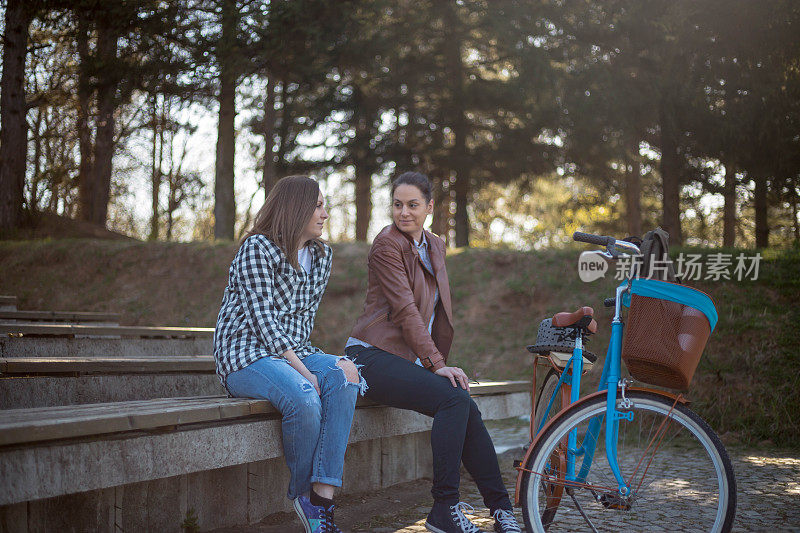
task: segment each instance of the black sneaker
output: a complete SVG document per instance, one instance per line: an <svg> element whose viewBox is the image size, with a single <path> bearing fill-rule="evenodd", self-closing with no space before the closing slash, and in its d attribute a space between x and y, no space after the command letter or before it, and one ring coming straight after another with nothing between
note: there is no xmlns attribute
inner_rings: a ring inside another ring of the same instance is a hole
<svg viewBox="0 0 800 533"><path fill-rule="evenodd" d="M426 529L435 533L485 533L472 523L464 514L465 509L471 512L475 510L470 505L460 502L451 506L441 503L434 503L425 523Z"/></svg>
<svg viewBox="0 0 800 533"><path fill-rule="evenodd" d="M495 520L494 529L496 533L521 533L521 530L515 517L513 510L498 509L492 514Z"/></svg>

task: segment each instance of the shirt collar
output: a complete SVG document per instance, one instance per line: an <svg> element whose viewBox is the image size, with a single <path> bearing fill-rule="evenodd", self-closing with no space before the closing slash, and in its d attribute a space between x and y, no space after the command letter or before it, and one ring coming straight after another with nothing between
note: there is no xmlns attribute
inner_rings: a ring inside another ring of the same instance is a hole
<svg viewBox="0 0 800 533"><path fill-rule="evenodd" d="M415 246L419 249L427 246L427 241L424 230L423 230L420 242L418 244L415 240L414 242Z"/></svg>

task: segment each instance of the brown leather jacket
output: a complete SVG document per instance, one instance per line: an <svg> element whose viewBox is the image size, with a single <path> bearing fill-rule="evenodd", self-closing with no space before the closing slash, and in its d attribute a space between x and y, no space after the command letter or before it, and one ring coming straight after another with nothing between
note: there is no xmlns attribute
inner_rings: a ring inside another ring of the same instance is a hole
<svg viewBox="0 0 800 533"><path fill-rule="evenodd" d="M423 264L412 238L392 224L382 230L375 238L368 257L368 285L364 311L355 324L351 336L413 362L418 356L423 366L432 371L445 367L453 337L451 297L445 263L445 245L442 239L432 233L425 231L431 262L435 276L430 274ZM436 285L440 291L431 333L428 333L427 326L434 312L433 301Z"/></svg>

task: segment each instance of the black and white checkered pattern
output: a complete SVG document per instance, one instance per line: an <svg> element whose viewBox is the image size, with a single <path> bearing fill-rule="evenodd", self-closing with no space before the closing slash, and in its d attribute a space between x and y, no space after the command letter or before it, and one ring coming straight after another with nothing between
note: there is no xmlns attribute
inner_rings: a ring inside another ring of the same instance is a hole
<svg viewBox="0 0 800 533"><path fill-rule="evenodd" d="M332 249L323 243L324 253L311 245L312 266L308 274L302 268L298 272L290 265L281 249L264 235L252 235L243 242L230 267L228 284L224 293L214 335L214 352L217 373L224 384L226 377L231 373L242 368L263 357L281 355L291 348L301 358L320 351L309 343L317 309L330 277L332 261Z"/></svg>

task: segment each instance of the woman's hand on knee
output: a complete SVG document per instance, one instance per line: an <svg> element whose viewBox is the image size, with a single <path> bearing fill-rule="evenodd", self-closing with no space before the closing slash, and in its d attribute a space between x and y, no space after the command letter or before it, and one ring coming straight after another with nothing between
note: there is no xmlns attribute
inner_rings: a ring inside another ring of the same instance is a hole
<svg viewBox="0 0 800 533"><path fill-rule="evenodd" d="M321 396L321 390L318 381L317 376L310 372L308 376L304 376L313 386L317 393L317 394Z"/></svg>
<svg viewBox="0 0 800 533"><path fill-rule="evenodd" d="M462 386L460 387L468 391L470 390L469 384L469 380L465 372L460 367L451 367L445 366L435 371L435 374L445 377L449 379L453 387Z"/></svg>
<svg viewBox="0 0 800 533"><path fill-rule="evenodd" d="M304 377L308 381L312 384L317 393L321 396L321 389L320 389L317 377L312 373L296 355L293 349L290 349L283 353L282 355L294 369Z"/></svg>

